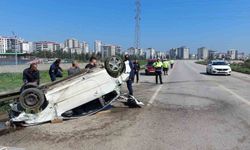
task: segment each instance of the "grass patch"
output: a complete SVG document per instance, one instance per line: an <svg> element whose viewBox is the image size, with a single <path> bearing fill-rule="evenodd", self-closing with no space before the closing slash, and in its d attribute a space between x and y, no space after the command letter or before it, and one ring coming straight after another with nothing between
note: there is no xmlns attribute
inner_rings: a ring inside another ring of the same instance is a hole
<svg viewBox="0 0 250 150"><path fill-rule="evenodd" d="M241 64L232 64L230 65L232 70L238 72L245 73L246 74L250 74L250 67L245 66Z"/></svg>
<svg viewBox="0 0 250 150"><path fill-rule="evenodd" d="M207 65L207 61L196 61L195 63L203 65Z"/></svg>

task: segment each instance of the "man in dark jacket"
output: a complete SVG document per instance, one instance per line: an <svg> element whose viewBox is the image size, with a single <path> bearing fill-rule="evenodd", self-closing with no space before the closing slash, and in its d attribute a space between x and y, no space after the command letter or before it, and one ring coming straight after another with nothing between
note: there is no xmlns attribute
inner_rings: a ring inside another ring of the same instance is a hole
<svg viewBox="0 0 250 150"><path fill-rule="evenodd" d="M85 69L92 69L96 67L97 62L97 58L93 56L92 56L89 61L89 62L85 67Z"/></svg>
<svg viewBox="0 0 250 150"><path fill-rule="evenodd" d="M133 65L133 69L136 77L136 81L138 84L139 80L139 77L140 65L138 61L136 60L135 60Z"/></svg>
<svg viewBox="0 0 250 150"><path fill-rule="evenodd" d="M37 68L37 64L33 63L29 65L31 66L30 67L24 70L23 73L23 80L24 84L31 83L35 83L33 84L39 85L40 83L40 76L39 72Z"/></svg>
<svg viewBox="0 0 250 150"><path fill-rule="evenodd" d="M63 77L62 73L63 71L61 67L60 68L61 59L57 59L50 67L49 72L50 77L52 82L56 80L56 77Z"/></svg>

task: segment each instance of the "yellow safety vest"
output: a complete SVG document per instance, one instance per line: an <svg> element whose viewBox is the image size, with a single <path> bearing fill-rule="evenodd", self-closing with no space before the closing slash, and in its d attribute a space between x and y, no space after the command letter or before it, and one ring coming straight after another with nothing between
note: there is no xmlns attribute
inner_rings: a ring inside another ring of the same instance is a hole
<svg viewBox="0 0 250 150"><path fill-rule="evenodd" d="M163 63L161 62L154 62L153 66L156 68L161 68L163 65Z"/></svg>
<svg viewBox="0 0 250 150"><path fill-rule="evenodd" d="M163 64L163 68L169 68L169 62L168 61L164 61Z"/></svg>

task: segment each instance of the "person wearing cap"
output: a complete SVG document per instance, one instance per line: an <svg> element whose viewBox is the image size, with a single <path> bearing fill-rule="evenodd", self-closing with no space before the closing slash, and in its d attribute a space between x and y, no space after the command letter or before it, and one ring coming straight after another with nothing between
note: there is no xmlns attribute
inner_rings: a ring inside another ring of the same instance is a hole
<svg viewBox="0 0 250 150"><path fill-rule="evenodd" d="M72 65L68 70L68 76L71 76L76 74L80 72L81 71L79 65L77 61L73 61L72 64Z"/></svg>
<svg viewBox="0 0 250 150"><path fill-rule="evenodd" d="M168 75L168 71L170 66L170 62L166 59L164 60L163 60L162 64L163 62L163 69L164 75Z"/></svg>
<svg viewBox="0 0 250 150"><path fill-rule="evenodd" d="M157 58L157 61L153 63L153 67L155 68L155 76L156 84L158 84L158 78L159 76L160 84L163 84L162 79L162 70L163 64L160 60L160 58Z"/></svg>

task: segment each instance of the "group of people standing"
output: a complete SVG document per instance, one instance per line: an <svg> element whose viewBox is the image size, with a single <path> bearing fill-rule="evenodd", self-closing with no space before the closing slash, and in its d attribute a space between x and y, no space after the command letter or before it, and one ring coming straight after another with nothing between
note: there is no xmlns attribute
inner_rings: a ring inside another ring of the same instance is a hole
<svg viewBox="0 0 250 150"><path fill-rule="evenodd" d="M164 73L164 75L168 75L168 72L170 68L173 68L174 62L174 60L170 60L170 61L166 59L162 60L159 58L157 58L156 62L153 63L153 67L155 68L155 80L157 85L158 83L158 77L161 85L162 83L163 85L162 78L162 70Z"/></svg>
<svg viewBox="0 0 250 150"><path fill-rule="evenodd" d="M29 68L25 69L23 72L23 80L24 84L30 83L38 85L40 84L40 75L37 64L36 63L32 63ZM52 82L56 81L56 78L60 78L63 77L63 70L60 66L61 62L61 59L56 59L56 61L50 65L49 71L49 75ZM67 70L68 72L68 76L71 76L76 74L80 72L81 70L77 61L73 61L72 64L72 66ZM95 67L96 67L97 62L97 58L95 57L91 57L89 62L85 67L85 69L91 69Z"/></svg>
<svg viewBox="0 0 250 150"><path fill-rule="evenodd" d="M133 95L133 90L132 85L136 77L136 81L138 84L139 80L139 77L140 65L136 59L134 62L130 61L129 56L130 55L125 55L124 59L124 63L128 63L130 67L129 73L130 73L127 83L128 90L130 95ZM23 71L23 80L24 84L30 83L35 84L38 86L40 83L40 75L37 64L36 63L32 63L29 68L28 68ZM63 70L60 65L61 63L61 59L56 59L56 61L50 65L49 71L49 75L52 82L56 81L57 78L59 78L63 77ZM68 72L68 76L71 76L76 74L80 72L81 70L77 61L73 61L72 64L72 66L66 71ZM91 57L88 64L85 67L85 69L92 69L96 67L97 65L97 58L95 57Z"/></svg>

